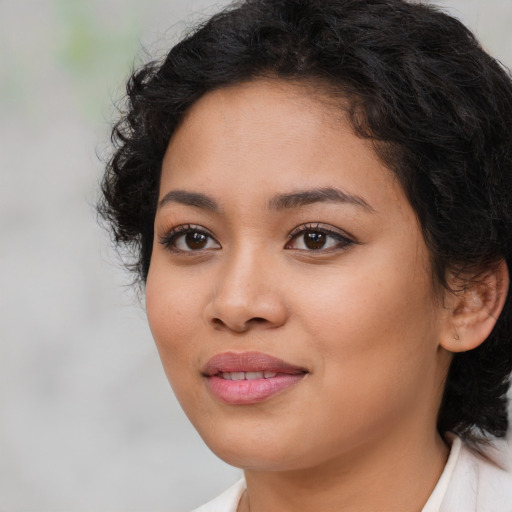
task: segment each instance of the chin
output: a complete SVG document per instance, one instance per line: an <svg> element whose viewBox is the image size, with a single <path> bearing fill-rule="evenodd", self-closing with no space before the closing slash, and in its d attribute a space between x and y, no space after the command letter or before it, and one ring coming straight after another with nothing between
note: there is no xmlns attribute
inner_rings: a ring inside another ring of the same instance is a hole
<svg viewBox="0 0 512 512"><path fill-rule="evenodd" d="M313 444L306 439L304 443L294 435L293 427L288 428L281 422L281 428L276 429L274 425L260 425L239 425L228 428L217 427L204 429L196 426L200 435L212 452L229 465L246 470L265 471L288 471L305 469L320 464L322 457L321 449L316 448L313 453L308 453L307 446Z"/></svg>
<svg viewBox="0 0 512 512"><path fill-rule="evenodd" d="M209 446L213 453L229 465L245 470L264 471L288 471L304 469L309 466L305 461L301 461L301 457L297 454L283 453L282 449L276 451L273 447L268 447L264 444L257 444L253 442L247 442L243 447L224 446Z"/></svg>

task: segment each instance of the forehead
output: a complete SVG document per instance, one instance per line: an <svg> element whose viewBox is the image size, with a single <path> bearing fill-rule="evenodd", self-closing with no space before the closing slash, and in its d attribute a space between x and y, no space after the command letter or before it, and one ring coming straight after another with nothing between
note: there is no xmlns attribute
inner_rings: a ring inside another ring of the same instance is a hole
<svg viewBox="0 0 512 512"><path fill-rule="evenodd" d="M358 195L358 190L370 196L379 210L381 200L403 201L405 197L393 173L379 160L370 142L355 135L345 116L345 103L333 100L305 85L281 81L258 80L220 89L206 94L194 104L171 139L163 162L160 198L172 188L199 189L220 196L233 190L244 191L246 199L257 194L289 192L291 188L300 189L336 186Z"/></svg>
<svg viewBox="0 0 512 512"><path fill-rule="evenodd" d="M204 95L189 109L170 142L169 151L185 136L202 138L202 144L213 143L208 146L209 154L213 156L228 146L233 150L245 141L246 149L253 148L256 143L259 149L270 149L278 136L284 150L289 145L301 141L317 139L317 135L329 126L336 130L344 121L343 102L333 100L311 86L298 82L259 79L215 90ZM315 143L318 147L318 139Z"/></svg>

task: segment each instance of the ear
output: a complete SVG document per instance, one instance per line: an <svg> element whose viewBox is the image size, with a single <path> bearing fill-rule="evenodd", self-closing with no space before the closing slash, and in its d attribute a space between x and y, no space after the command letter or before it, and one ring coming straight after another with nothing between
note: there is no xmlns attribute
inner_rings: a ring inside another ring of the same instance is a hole
<svg viewBox="0 0 512 512"><path fill-rule="evenodd" d="M507 266L504 259L473 279L467 278L455 277L448 283L453 291L447 291L445 295L445 306L446 320L440 342L441 346L451 352L462 352L476 348L487 339L493 329L505 303L508 291L509 277Z"/></svg>

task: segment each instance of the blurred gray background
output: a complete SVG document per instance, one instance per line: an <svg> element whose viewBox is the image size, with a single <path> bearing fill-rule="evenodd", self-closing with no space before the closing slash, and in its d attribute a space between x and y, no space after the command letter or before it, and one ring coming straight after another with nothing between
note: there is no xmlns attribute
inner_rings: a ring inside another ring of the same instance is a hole
<svg viewBox="0 0 512 512"><path fill-rule="evenodd" d="M185 512L214 496L238 478L241 472L222 463L206 449L179 408L166 381L145 318L144 309L129 286L129 278L121 269L105 234L95 221L94 206L103 165L98 157L108 152L108 126L113 117L113 102L121 96L123 83L132 65L146 60L146 52L158 55L192 24L226 3L197 0L0 0L0 451L0 512L42 511ZM467 23L477 34L488 51L511 67L512 63L512 0L447 0L437 2Z"/></svg>

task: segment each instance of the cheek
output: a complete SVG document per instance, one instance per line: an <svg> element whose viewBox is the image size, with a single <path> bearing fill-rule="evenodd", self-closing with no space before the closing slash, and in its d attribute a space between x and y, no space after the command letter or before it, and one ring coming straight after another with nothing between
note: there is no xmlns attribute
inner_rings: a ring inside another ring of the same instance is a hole
<svg viewBox="0 0 512 512"><path fill-rule="evenodd" d="M433 292L428 269L424 262L389 251L383 254L357 257L358 265L348 265L332 275L326 286L317 289L303 306L309 315L301 315L307 319L307 330L327 360L336 361L348 372L356 375L370 371L381 375L385 371L393 381L393 374L397 369L400 373L417 371L429 358L434 365L438 336L438 326Z"/></svg>
<svg viewBox="0 0 512 512"><path fill-rule="evenodd" d="M185 363L193 354L191 343L193 333L197 330L201 317L199 303L201 298L195 293L191 292L191 286L177 276L173 275L156 261L152 261L146 285L146 310L150 328L164 366L168 374L172 373L171 369Z"/></svg>
<svg viewBox="0 0 512 512"><path fill-rule="evenodd" d="M191 370L199 368L197 340L195 334L198 330L201 318L198 296L190 291L190 287L175 277L170 276L168 271L160 273L158 265L153 265L149 273L146 285L146 309L150 328L158 350L161 361L169 382L178 400L187 414L190 404L199 404L200 389L193 385L199 374Z"/></svg>
<svg viewBox="0 0 512 512"><path fill-rule="evenodd" d="M337 429L342 427L348 439L355 443L366 437L372 437L377 432L396 427L397 418L403 418L430 402L432 391L435 387L437 362L437 328L430 287L423 279L404 278L404 272L393 272L388 265L386 274L379 266L361 275L353 270L335 281L331 280L328 288L309 300L307 308L309 312L307 327L311 348L322 357L317 374L321 388L327 390L322 408L313 416L318 423L315 428L324 430L324 435L333 441L340 435ZM316 410L314 396L305 410ZM326 431L325 424L336 425L333 429ZM329 421L324 421L327 413Z"/></svg>

